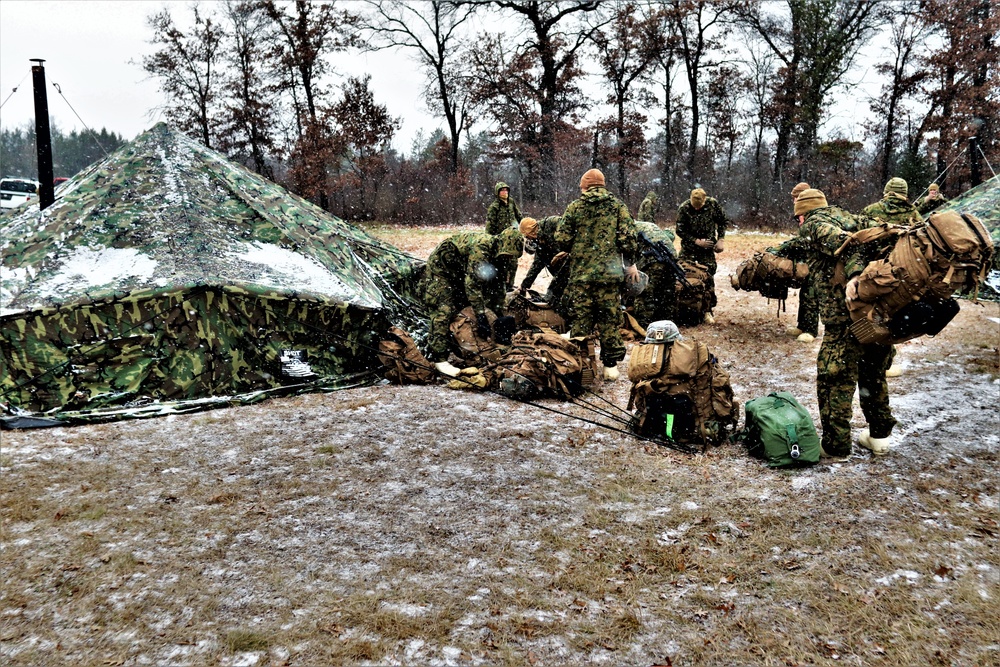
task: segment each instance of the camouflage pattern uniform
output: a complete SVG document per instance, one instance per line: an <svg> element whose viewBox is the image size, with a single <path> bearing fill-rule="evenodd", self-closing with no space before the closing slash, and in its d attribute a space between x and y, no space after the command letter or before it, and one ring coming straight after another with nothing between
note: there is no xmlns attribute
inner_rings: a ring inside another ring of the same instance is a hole
<svg viewBox="0 0 1000 667"><path fill-rule="evenodd" d="M428 338L428 360L435 362L444 360L448 357L450 337L449 325L459 311L471 305L478 316L489 309L500 316L504 304L505 268L497 266L497 256L501 238L482 232L466 232L454 235L442 241L429 256L424 276L423 293L424 303L430 314L430 328Z"/></svg>
<svg viewBox="0 0 1000 667"><path fill-rule="evenodd" d="M540 221L536 243L536 248L533 261L520 285L523 290L530 289L543 269L548 269L552 277L546 296L546 301L560 313L560 307L559 303L565 291L568 278L568 262L562 261L557 268L552 266L552 260L559 251L555 238L555 232L561 220L561 216L548 216Z"/></svg>
<svg viewBox="0 0 1000 667"><path fill-rule="evenodd" d="M639 254L636 264L637 268L649 276L649 282L643 293L636 297L633 304L633 314L642 326L660 320L673 320L676 307L676 278L673 272L663 264L656 261L654 257L642 251L646 242L640 237L638 238ZM650 222L635 221L637 234L644 234L654 242L662 241L676 258L674 243L674 234L669 230L662 229Z"/></svg>
<svg viewBox="0 0 1000 667"><path fill-rule="evenodd" d="M904 198L894 193L889 193L880 201L865 207L862 211L862 215L882 223L887 223L906 226L921 222L923 218L918 210Z"/></svg>
<svg viewBox="0 0 1000 667"><path fill-rule="evenodd" d="M815 282L815 272L810 265L810 271L805 283L799 290L798 297L797 328L804 333L808 333L814 337L818 336L818 330L820 315L819 295ZM796 237L785 242L776 248L769 248L768 251L780 257L809 264L811 254L802 239Z"/></svg>
<svg viewBox="0 0 1000 667"><path fill-rule="evenodd" d="M636 217L637 221L655 222L654 218L658 200L656 193L650 190L640 205Z"/></svg>
<svg viewBox="0 0 1000 667"><path fill-rule="evenodd" d="M810 250L810 271L816 273L816 285L820 295L821 317L826 328L817 361L817 391L822 428L822 447L830 456L847 456L851 450L851 431L852 405L855 388L859 390L861 407L873 438L884 438L889 436L896 422L890 410L885 373L889 365L891 345L861 345L849 330L851 319L846 305L845 286L838 278L851 279L863 270L865 262L859 251L850 249L842 255L844 276L838 276L838 259L833 255L847 237L849 229L867 226L866 222L835 206L828 206L808 211L799 230L799 236Z"/></svg>
<svg viewBox="0 0 1000 667"><path fill-rule="evenodd" d="M494 187L495 198L488 208L487 212L486 233L497 235L509 227L517 227L522 217L520 210L509 192L506 203L499 196L500 189L509 188L506 183L498 182Z"/></svg>
<svg viewBox="0 0 1000 667"><path fill-rule="evenodd" d="M589 336L597 327L601 349L601 359L605 366L613 366L624 358L626 350L620 331L621 314L620 305L620 289L624 279L622 256L630 265L637 254L636 232L634 222L626 206L602 186L594 186L586 190L580 198L569 204L555 233L555 239L561 250L568 252L568 287L564 298L566 314L573 336Z"/></svg>
<svg viewBox="0 0 1000 667"><path fill-rule="evenodd" d="M916 201L915 206L918 212L924 216L928 215L944 205L949 201L944 195L939 193L937 198L932 199L926 196Z"/></svg>
<svg viewBox="0 0 1000 667"><path fill-rule="evenodd" d="M715 291L714 275L717 271L716 253L710 248L700 248L695 243L695 239L707 239L714 242L724 238L728 220L718 201L712 197L707 197L704 205L699 209L695 209L689 199L679 207L676 225L676 232L681 241L680 258L690 260L708 266L709 278L706 285L711 294L711 307L713 310L717 303Z"/></svg>

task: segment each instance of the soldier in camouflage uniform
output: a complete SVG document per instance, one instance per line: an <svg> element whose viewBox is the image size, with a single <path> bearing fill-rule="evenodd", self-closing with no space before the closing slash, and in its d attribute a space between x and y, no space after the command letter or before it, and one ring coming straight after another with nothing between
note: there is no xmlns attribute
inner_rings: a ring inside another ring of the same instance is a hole
<svg viewBox="0 0 1000 667"><path fill-rule="evenodd" d="M724 251L724 238L728 220L716 198L708 197L703 189L697 187L692 192L689 200L683 203L678 210L676 229L677 236L681 239L680 259L686 259L708 266L709 278L705 283L711 295L711 310L718 304L715 289L714 276L717 270L716 254ZM713 315L709 312L705 314L705 323L714 323Z"/></svg>
<svg viewBox="0 0 1000 667"><path fill-rule="evenodd" d="M919 213L926 216L949 201L940 191L940 187L937 183L933 183L928 186L928 191L926 196L918 200L915 205Z"/></svg>
<svg viewBox="0 0 1000 667"><path fill-rule="evenodd" d="M859 390L861 407L869 427L861 435L858 443L878 454L888 451L888 438L896 422L891 413L885 376L890 356L891 345L861 345L849 330L851 320L846 303L846 290L855 289L856 277L864 269L865 259L859 250L851 247L838 258L834 253L843 245L849 234L848 229L862 228L871 223L862 218L857 218L840 208L828 205L822 191L809 189L801 193L795 202L794 210L800 221L799 236L811 254L809 264L811 272L815 271L825 332L817 361L817 390L822 428L822 449L827 456L840 457L850 455L852 404L855 388Z"/></svg>
<svg viewBox="0 0 1000 667"><path fill-rule="evenodd" d="M921 215L908 200L908 186L905 180L898 177L893 177L885 184L883 192L883 199L866 207L862 211L862 215L873 219L880 223L888 223L898 225L910 225L924 221Z"/></svg>
<svg viewBox="0 0 1000 667"><path fill-rule="evenodd" d="M635 220L655 223L655 214L658 207L658 201L657 196L654 191L649 191L640 205Z"/></svg>
<svg viewBox="0 0 1000 667"><path fill-rule="evenodd" d="M633 262L637 252L635 225L627 206L606 190L603 172L591 168L580 180L581 197L568 205L555 233L555 239L561 250L568 253L568 284L564 299L567 317L573 336L590 336L596 327L599 335L605 378L612 381L618 378L616 364L624 358L626 350L620 331L621 315L620 290L624 277L633 282L638 280L638 271ZM623 256L629 267L623 269Z"/></svg>
<svg viewBox="0 0 1000 667"><path fill-rule="evenodd" d="M497 182L494 188L495 198L488 208L487 212L486 233L497 235L507 229L518 225L522 217L520 210L515 201L509 196L510 190L509 186L503 182Z"/></svg>
<svg viewBox="0 0 1000 667"><path fill-rule="evenodd" d="M633 314L643 327L658 320L673 320L676 307L676 277L672 270L643 249L647 242L643 236L655 243L662 242L669 252L676 257L674 246L674 234L669 230L662 229L654 223L636 220L636 226L639 254L636 264L640 271L647 274L649 281L645 290L633 300Z"/></svg>
<svg viewBox="0 0 1000 667"><path fill-rule="evenodd" d="M539 222L530 217L522 219L519 229L527 240L533 242L534 250L533 261L517 290L523 293L530 289L543 269L547 269L552 277L546 295L546 302L561 314L560 301L565 291L568 278L568 263L564 261L567 254L560 252L555 240L555 232L561 220L561 216L548 216Z"/></svg>
<svg viewBox="0 0 1000 667"><path fill-rule="evenodd" d="M456 234L443 240L429 256L424 276L423 300L430 313L430 326L428 338L428 360L435 363L441 371L451 375L458 370L446 362L449 350L450 333L449 326L457 313L471 305L476 313L478 332L483 339L490 337L490 326L486 314L486 309L502 316L507 280L511 279L523 246L523 240L518 229L509 228L497 236L481 232L467 232Z"/></svg>
<svg viewBox="0 0 1000 667"><path fill-rule="evenodd" d="M798 293L798 302L797 323L795 328L788 332L796 336L798 341L808 343L813 341L818 334L819 316L819 299L811 268L809 275ZM798 262L808 263L808 258L810 254L801 241L797 237L785 242L776 248L771 248L767 250L778 256ZM807 182L801 182L792 188L791 195L793 204L800 193L811 188Z"/></svg>

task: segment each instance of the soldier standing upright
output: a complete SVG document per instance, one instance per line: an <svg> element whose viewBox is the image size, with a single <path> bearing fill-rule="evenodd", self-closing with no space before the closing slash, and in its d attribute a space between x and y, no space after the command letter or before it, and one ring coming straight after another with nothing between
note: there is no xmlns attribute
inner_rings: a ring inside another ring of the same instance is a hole
<svg viewBox="0 0 1000 667"><path fill-rule="evenodd" d="M794 204L794 212L800 221L799 234L810 254L809 262L810 272L814 271L825 331L817 362L817 392L822 428L822 448L825 456L842 457L850 454L853 393L858 390L862 410L869 427L860 434L859 443L876 454L887 453L889 445L888 439L896 423L890 409L885 374L890 358L891 346L874 344L862 345L849 330L851 320L846 303L846 292L856 289L856 277L863 270L865 262L859 249L850 247L843 254L837 254L849 236L848 229L862 228L871 223L834 206L829 206L823 192L809 188L800 194Z"/></svg>
<svg viewBox="0 0 1000 667"><path fill-rule="evenodd" d="M523 240L519 231L510 227L497 236L481 232L464 232L446 238L433 250L428 259L423 280L423 301L430 314L427 358L444 374L456 376L460 370L447 362L450 336L449 325L457 313L471 305L476 313L478 334L483 340L491 337L490 324L485 312L490 309L497 315L502 315L507 281L511 280L523 247Z"/></svg>
<svg viewBox="0 0 1000 667"><path fill-rule="evenodd" d="M635 220L655 223L655 216L658 206L658 201L657 196L654 191L649 191L640 205Z"/></svg>
<svg viewBox="0 0 1000 667"><path fill-rule="evenodd" d="M940 191L940 186L936 183L931 183L928 187L927 195L918 200L915 205L920 213L925 216L947 203L948 199Z"/></svg>
<svg viewBox="0 0 1000 667"><path fill-rule="evenodd" d="M908 184L903 178L893 177L885 185L883 191L883 198L879 201L868 206L862 210L862 215L866 216L881 223L888 223L898 225L909 225L922 222L923 218L916 208L908 200Z"/></svg>
<svg viewBox="0 0 1000 667"><path fill-rule="evenodd" d="M605 379L613 381L618 379L617 363L625 357L626 349L620 332L621 314L620 291L623 280L638 281L638 269L633 265L637 250L635 225L626 205L605 189L605 178L600 170L590 169L582 177L580 183L581 197L569 204L555 232L555 239L561 250L568 253L568 283L564 299L566 314L573 336L589 336L597 328ZM623 258L628 267L624 269Z"/></svg>
<svg viewBox="0 0 1000 667"><path fill-rule="evenodd" d="M499 234L508 228L517 227L522 217L518 205L510 195L510 188L505 182L497 182L494 187L495 198L488 208L487 213L486 232L494 235Z"/></svg>
<svg viewBox="0 0 1000 667"><path fill-rule="evenodd" d="M708 266L709 277L705 284L710 293L710 311L705 313L704 320L708 325L715 322L711 311L718 304L715 289L714 276L717 270L716 254L724 251L724 238L728 220L718 201L714 198L708 197L702 188L697 188L691 191L690 199L682 204L678 210L676 229L677 236L681 239L680 259L687 259Z"/></svg>
<svg viewBox="0 0 1000 667"><path fill-rule="evenodd" d="M798 310L796 328L790 329L789 334L796 336L798 341L808 343L812 342L818 334L819 318L819 301L813 272L811 268L805 283L798 291ZM797 237L782 244L772 251L778 256L807 263L809 254L805 249L801 240ZM801 182L792 188L791 194L793 206L798 195L811 187L805 182Z"/></svg>

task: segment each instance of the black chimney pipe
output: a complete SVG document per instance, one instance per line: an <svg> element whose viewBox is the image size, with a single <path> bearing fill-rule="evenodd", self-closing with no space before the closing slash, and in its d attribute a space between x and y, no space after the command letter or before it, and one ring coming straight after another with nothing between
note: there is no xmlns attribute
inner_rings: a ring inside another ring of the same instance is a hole
<svg viewBox="0 0 1000 667"><path fill-rule="evenodd" d="M39 193L39 204L40 210L44 210L54 202L54 179L49 118L45 80L44 59L29 59L36 64L32 66L32 73L34 97L36 141L38 167Z"/></svg>

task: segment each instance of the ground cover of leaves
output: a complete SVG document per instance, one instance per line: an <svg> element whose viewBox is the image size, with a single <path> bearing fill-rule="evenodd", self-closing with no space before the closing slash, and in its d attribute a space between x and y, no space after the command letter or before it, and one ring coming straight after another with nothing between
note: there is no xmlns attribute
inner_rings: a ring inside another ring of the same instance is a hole
<svg viewBox="0 0 1000 667"><path fill-rule="evenodd" d="M958 318L940 336L899 346L905 374L889 382L898 425L891 454L877 459L859 448L847 462L774 472L730 443L695 456L673 452L599 427L492 395L444 388L383 386L273 400L257 405L159 419L0 434L0 569L0 660L6 665L565 665L1000 665L999 424L999 305L964 302ZM684 330L707 343L729 371L739 403L778 389L790 390L816 415L814 360L820 341L804 345L784 333L794 323L795 297L779 316L774 302L729 288L727 275L752 251L776 243L774 236L736 234L721 259L717 324ZM424 257L446 231L378 229L379 234ZM628 382L602 386L601 398L625 407ZM587 407L549 401L549 407L593 419Z"/></svg>

